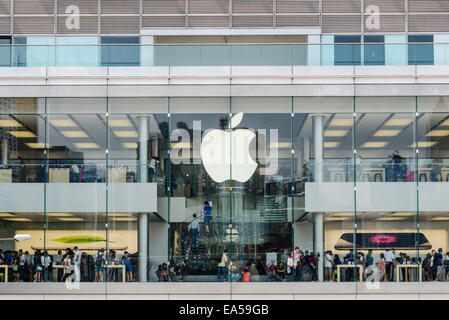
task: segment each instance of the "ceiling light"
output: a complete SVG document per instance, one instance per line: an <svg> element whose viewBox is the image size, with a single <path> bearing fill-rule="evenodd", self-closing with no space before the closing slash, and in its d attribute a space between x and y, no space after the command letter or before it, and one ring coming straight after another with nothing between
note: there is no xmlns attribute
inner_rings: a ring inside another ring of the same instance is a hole
<svg viewBox="0 0 449 320"><path fill-rule="evenodd" d="M114 217L113 216L112 221L116 221L127 222L137 221L137 218L133 217Z"/></svg>
<svg viewBox="0 0 449 320"><path fill-rule="evenodd" d="M440 122L440 126L449 126L449 119L444 120L441 124Z"/></svg>
<svg viewBox="0 0 449 320"><path fill-rule="evenodd" d="M434 145L438 143L435 141L422 141L418 142L418 148L423 148L435 146ZM414 148L416 147L416 143L414 143L408 147L412 147Z"/></svg>
<svg viewBox="0 0 449 320"><path fill-rule="evenodd" d="M3 212L5 213L0 213L0 217L13 217L14 215L10 213L7 213Z"/></svg>
<svg viewBox="0 0 449 320"><path fill-rule="evenodd" d="M324 219L326 220L324 221L345 221L350 220L350 218L340 217L329 217Z"/></svg>
<svg viewBox="0 0 449 320"><path fill-rule="evenodd" d="M388 215L389 216L415 216L416 214L416 212L393 212Z"/></svg>
<svg viewBox="0 0 449 320"><path fill-rule="evenodd" d="M95 143L74 143L74 144L77 148L84 149L92 149L101 148Z"/></svg>
<svg viewBox="0 0 449 320"><path fill-rule="evenodd" d="M61 218L57 218L57 220L67 222L85 221L84 218L75 217L69 218L59 217Z"/></svg>
<svg viewBox="0 0 449 320"><path fill-rule="evenodd" d="M8 133L13 136L17 138L35 138L36 136L33 132L27 131L9 131Z"/></svg>
<svg viewBox="0 0 449 320"><path fill-rule="evenodd" d="M61 132L65 137L70 138L86 138L89 136L83 131L61 131Z"/></svg>
<svg viewBox="0 0 449 320"><path fill-rule="evenodd" d="M0 127L22 127L22 125L18 122L16 120L12 120L0 119Z"/></svg>
<svg viewBox="0 0 449 320"><path fill-rule="evenodd" d="M449 135L449 130L433 130L429 131L426 135L427 136L444 137Z"/></svg>
<svg viewBox="0 0 449 320"><path fill-rule="evenodd" d="M324 136L329 137L341 137L345 136L348 132L350 130L327 130L324 132Z"/></svg>
<svg viewBox="0 0 449 320"><path fill-rule="evenodd" d="M365 148L380 148L384 147L389 143L387 142L367 142L360 147Z"/></svg>
<svg viewBox="0 0 449 320"><path fill-rule="evenodd" d="M414 119L406 118L394 118L389 120L383 125L386 126L405 126L410 124L413 120Z"/></svg>
<svg viewBox="0 0 449 320"><path fill-rule="evenodd" d="M352 126L353 122L352 118L335 118L330 122L329 126Z"/></svg>
<svg viewBox="0 0 449 320"><path fill-rule="evenodd" d="M107 214L109 218L110 217L131 217L131 214L127 212L108 212ZM99 214L104 215L106 216L106 213L104 212L103 212Z"/></svg>
<svg viewBox="0 0 449 320"><path fill-rule="evenodd" d="M396 136L402 131L400 130L379 130L374 134L374 136L383 137L387 137Z"/></svg>
<svg viewBox="0 0 449 320"><path fill-rule="evenodd" d="M69 119L52 119L51 121L50 119L50 124L51 124L56 127L77 127L77 124L73 121Z"/></svg>
<svg viewBox="0 0 449 320"><path fill-rule="evenodd" d="M376 221L396 221L405 220L405 218L401 217L379 217L381 218L377 218Z"/></svg>
<svg viewBox="0 0 449 320"><path fill-rule="evenodd" d="M115 135L120 138L133 138L138 136L136 131L128 130L130 131L113 131L114 135Z"/></svg>
<svg viewBox="0 0 449 320"><path fill-rule="evenodd" d="M279 148L277 149L284 148L291 148L291 146L292 146L290 142L280 142L276 143L270 143L270 148Z"/></svg>
<svg viewBox="0 0 449 320"><path fill-rule="evenodd" d="M109 127L132 127L132 125L130 121L126 119L121 120L117 119L109 119L108 124Z"/></svg>
<svg viewBox="0 0 449 320"><path fill-rule="evenodd" d="M8 221L24 222L31 222L32 220L28 218L1 218Z"/></svg>
<svg viewBox="0 0 449 320"><path fill-rule="evenodd" d="M449 216L441 216L439 217L435 217L430 219L430 220L437 221L449 221Z"/></svg>
<svg viewBox="0 0 449 320"><path fill-rule="evenodd" d="M353 217L354 215L354 213L350 212L335 212L331 214L331 216L336 217L336 216L345 217Z"/></svg>
<svg viewBox="0 0 449 320"><path fill-rule="evenodd" d="M324 142L324 148L334 148L338 147L340 143L338 142Z"/></svg>
<svg viewBox="0 0 449 320"><path fill-rule="evenodd" d="M179 149L184 148L191 148L192 146L192 144L187 142L172 142L171 144L171 148L175 148Z"/></svg>
<svg viewBox="0 0 449 320"><path fill-rule="evenodd" d="M128 143L122 143L122 144L125 148L132 149L137 149L138 147L138 143L132 142Z"/></svg>
<svg viewBox="0 0 449 320"><path fill-rule="evenodd" d="M43 143L33 143L29 142L31 143L25 143L29 148L38 149L45 149L47 147L51 148L51 147Z"/></svg>
<svg viewBox="0 0 449 320"><path fill-rule="evenodd" d="M69 217L73 216L73 213L56 212L52 212L44 213L42 212L38 214L42 215L46 215L50 217Z"/></svg>

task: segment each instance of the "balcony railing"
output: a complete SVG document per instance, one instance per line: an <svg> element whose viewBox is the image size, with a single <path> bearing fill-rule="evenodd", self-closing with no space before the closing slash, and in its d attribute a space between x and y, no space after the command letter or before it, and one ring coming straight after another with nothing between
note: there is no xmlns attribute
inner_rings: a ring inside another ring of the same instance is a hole
<svg viewBox="0 0 449 320"><path fill-rule="evenodd" d="M0 66L7 67L31 67L64 66L90 67L99 66L345 66L364 65L371 66L394 65L398 66L411 65L449 65L449 44L441 43L415 43L403 44L396 43L388 44L300 44L198 45L0 45Z"/></svg>

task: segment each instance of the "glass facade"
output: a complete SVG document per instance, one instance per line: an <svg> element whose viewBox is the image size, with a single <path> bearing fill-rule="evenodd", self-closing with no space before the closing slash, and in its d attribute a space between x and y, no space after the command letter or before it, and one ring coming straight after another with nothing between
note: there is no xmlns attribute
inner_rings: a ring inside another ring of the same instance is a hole
<svg viewBox="0 0 449 320"><path fill-rule="evenodd" d="M222 280L249 281L357 281L373 276L373 268L381 272L375 274L385 281L429 281L447 278L443 262L448 250L449 206L445 196L449 174L449 97L228 97L206 98L0 98L1 161L0 178L2 193L0 216L1 281L60 281L69 276L78 277L81 282L213 281ZM63 260L76 247L80 252L80 263L72 270ZM19 242L7 240L21 234L31 235L31 239ZM222 262L225 249L229 258L224 269Z"/></svg>

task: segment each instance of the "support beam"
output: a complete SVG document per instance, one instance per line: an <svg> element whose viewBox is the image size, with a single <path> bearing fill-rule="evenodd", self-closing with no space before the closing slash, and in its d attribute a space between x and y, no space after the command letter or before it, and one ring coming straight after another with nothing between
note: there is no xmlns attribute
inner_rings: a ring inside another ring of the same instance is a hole
<svg viewBox="0 0 449 320"><path fill-rule="evenodd" d="M138 245L139 257L138 264L139 282L147 282L148 274L147 270L149 263L149 212L138 213ZM148 139L149 133L148 122L148 117L142 115L139 119L139 171L138 169L140 183L148 183Z"/></svg>

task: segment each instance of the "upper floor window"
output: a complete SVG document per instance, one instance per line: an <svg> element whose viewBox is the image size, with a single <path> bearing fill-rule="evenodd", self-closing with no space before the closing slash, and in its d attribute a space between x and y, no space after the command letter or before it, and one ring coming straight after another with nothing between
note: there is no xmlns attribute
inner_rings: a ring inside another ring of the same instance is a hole
<svg viewBox="0 0 449 320"><path fill-rule="evenodd" d="M361 46L360 48L361 36L359 35L345 35L339 36L335 35L334 38L335 47L334 45L334 63L336 66L351 65L361 65Z"/></svg>
<svg viewBox="0 0 449 320"><path fill-rule="evenodd" d="M408 35L408 65L434 65L434 54L433 35Z"/></svg>
<svg viewBox="0 0 449 320"><path fill-rule="evenodd" d="M385 44L384 46L385 38L383 35L364 35L364 65L385 65Z"/></svg>
<svg viewBox="0 0 449 320"><path fill-rule="evenodd" d="M101 66L140 66L140 58L139 37L108 36L103 36L105 37L101 37Z"/></svg>

